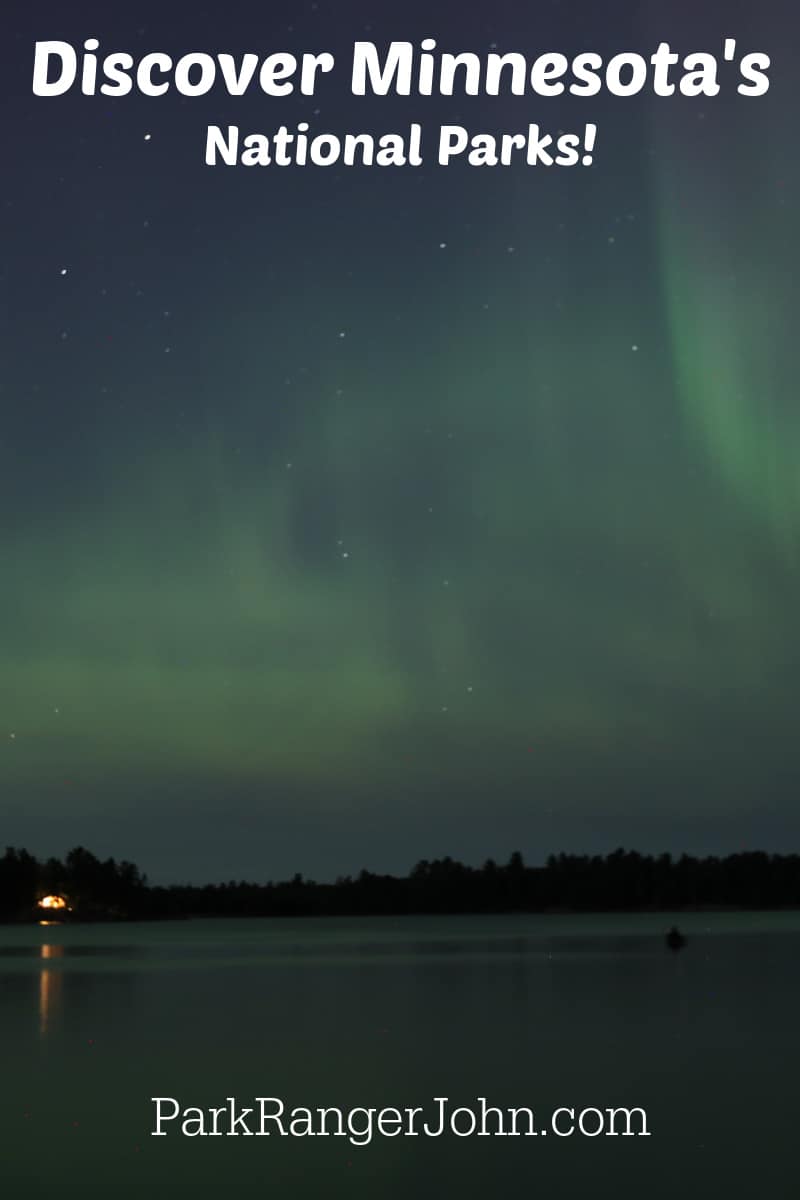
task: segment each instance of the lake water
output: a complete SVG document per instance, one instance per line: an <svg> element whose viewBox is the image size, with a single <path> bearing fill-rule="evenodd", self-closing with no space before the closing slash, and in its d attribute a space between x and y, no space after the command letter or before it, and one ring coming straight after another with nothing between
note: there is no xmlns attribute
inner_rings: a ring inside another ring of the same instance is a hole
<svg viewBox="0 0 800 1200"><path fill-rule="evenodd" d="M800 916L796 914L697 914L675 918L690 938L686 950L672 955L663 946L664 916L535 916L274 921L211 921L115 926L0 927L0 1187L8 1197L214 1197L469 1197L506 1195L573 1197L788 1197L796 1195L797 1070L800 1065ZM176 1097L183 1106L222 1106L229 1095L246 1105L259 1096L280 1097L288 1107L423 1106L435 1117L434 1096L474 1109L481 1096L494 1106L530 1107L545 1126L554 1108L644 1107L651 1137L377 1138L358 1148L345 1138L181 1137L179 1131L154 1139L153 1095Z"/></svg>

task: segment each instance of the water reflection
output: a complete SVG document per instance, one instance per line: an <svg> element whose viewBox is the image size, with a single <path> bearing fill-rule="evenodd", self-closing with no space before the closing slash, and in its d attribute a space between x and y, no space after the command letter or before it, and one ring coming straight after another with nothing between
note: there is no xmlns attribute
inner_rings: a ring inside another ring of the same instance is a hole
<svg viewBox="0 0 800 1200"><path fill-rule="evenodd" d="M46 957L65 957L74 958L97 957L129 958L142 955L142 949L134 946L90 945L76 945L63 944L46 947L52 952ZM0 946L0 959L34 958L38 960L43 957L41 944L30 945L21 944L8 946Z"/></svg>
<svg viewBox="0 0 800 1200"><path fill-rule="evenodd" d="M60 970L53 970L50 966L42 965L39 975L39 1004L40 1036L44 1038L48 1034L53 1018L61 1006L61 998L63 978ZM40 946L40 959L49 962L54 959L62 958L64 954L64 945L45 943Z"/></svg>

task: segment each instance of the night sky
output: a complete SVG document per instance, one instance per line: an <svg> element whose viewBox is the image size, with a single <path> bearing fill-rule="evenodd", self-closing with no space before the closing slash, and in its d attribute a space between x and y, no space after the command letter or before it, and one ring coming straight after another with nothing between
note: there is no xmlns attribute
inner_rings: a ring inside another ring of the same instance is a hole
<svg viewBox="0 0 800 1200"><path fill-rule="evenodd" d="M797 16L790 0L642 2L346 3L68 4L13 5L2 39L2 356L0 416L0 840L48 855L82 842L98 854L132 858L157 881L408 869L419 857L504 858L517 847L534 863L551 851L798 849L800 412L797 400ZM726 66L719 98L353 97L348 92L352 42L431 37L448 50L654 52L659 42L719 53L724 36L772 56L769 94L741 99ZM35 40L98 37L104 52L333 51L338 66L312 97L144 96L35 98L30 90ZM208 123L267 133L304 119L318 132L400 131L423 122L429 159L421 169L205 167ZM438 168L433 150L442 121L491 132L522 131L531 120L553 130L599 125L592 167Z"/></svg>

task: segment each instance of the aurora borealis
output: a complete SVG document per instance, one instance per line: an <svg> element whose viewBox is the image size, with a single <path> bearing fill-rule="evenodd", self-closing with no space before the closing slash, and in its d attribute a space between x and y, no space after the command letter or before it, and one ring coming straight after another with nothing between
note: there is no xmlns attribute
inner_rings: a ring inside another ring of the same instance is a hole
<svg viewBox="0 0 800 1200"><path fill-rule="evenodd" d="M129 18L94 4L36 6L3 49L5 168L4 341L0 441L0 787L5 841L52 854L78 842L135 860L157 880L405 868L418 857L449 853L466 860L634 845L647 850L795 849L797 836L798 421L796 399L797 168L791 153L795 18L788 3L737 4L621 3L605 21L589 3L492 6L483 16L447 2L433 21L422 4L389 7L393 15L350 0L343 6L279 4L258 15L233 2L225 14L179 20L146 5ZM371 38L434 35L457 46L649 48L662 37L692 50L733 35L774 57L765 98L573 100L387 98L368 106L332 89L318 99L37 100L30 95L30 56L35 38L100 36L124 44L320 47L351 42L369 24ZM512 129L544 117L554 126L596 119L600 135L592 168L215 171L202 166L205 123L313 120L340 129L457 119L480 128Z"/></svg>

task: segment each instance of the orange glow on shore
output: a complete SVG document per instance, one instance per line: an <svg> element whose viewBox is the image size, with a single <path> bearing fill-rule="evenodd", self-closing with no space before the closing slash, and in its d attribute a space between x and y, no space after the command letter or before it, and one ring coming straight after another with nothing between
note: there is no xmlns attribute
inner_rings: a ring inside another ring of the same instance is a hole
<svg viewBox="0 0 800 1200"><path fill-rule="evenodd" d="M65 898L59 895L46 895L38 901L38 907L42 909L51 910L64 910L68 907Z"/></svg>

